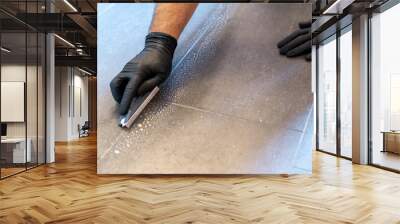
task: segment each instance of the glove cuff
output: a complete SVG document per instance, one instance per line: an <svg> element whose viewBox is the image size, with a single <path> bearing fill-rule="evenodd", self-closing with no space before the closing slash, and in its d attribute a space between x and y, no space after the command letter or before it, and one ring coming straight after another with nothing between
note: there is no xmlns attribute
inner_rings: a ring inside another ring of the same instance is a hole
<svg viewBox="0 0 400 224"><path fill-rule="evenodd" d="M175 49L177 45L177 40L172 36L168 34L160 32L150 32L146 37L145 43L145 47L156 48L162 49L172 56L174 53Z"/></svg>

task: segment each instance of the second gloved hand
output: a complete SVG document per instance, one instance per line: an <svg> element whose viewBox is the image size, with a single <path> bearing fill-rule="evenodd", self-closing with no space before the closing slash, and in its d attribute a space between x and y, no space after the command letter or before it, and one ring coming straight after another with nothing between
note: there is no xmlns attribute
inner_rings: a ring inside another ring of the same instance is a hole
<svg viewBox="0 0 400 224"><path fill-rule="evenodd" d="M288 57L296 57L305 55L305 59L308 61L312 60L311 59L311 28L312 22L310 21L306 21L308 22L303 22L299 23L299 29L295 31L289 35L279 42L277 46L278 46L280 54L285 55Z"/></svg>
<svg viewBox="0 0 400 224"><path fill-rule="evenodd" d="M110 84L111 91L114 98L119 104L119 111L121 115L127 114L131 102L134 97L144 94L159 85L167 79L171 71L173 55L178 41L173 37L167 34L158 32L151 32L146 37L145 46L143 50L125 65L121 72L116 76L113 79Z"/></svg>

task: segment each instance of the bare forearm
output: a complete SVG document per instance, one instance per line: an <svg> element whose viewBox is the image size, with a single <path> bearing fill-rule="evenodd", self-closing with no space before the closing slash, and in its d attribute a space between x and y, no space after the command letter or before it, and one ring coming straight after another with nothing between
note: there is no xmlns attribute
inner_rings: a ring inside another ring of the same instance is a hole
<svg viewBox="0 0 400 224"><path fill-rule="evenodd" d="M197 6L197 3L161 3L157 5L150 29L150 32L161 32L166 33L178 39L181 33L190 19L195 10Z"/></svg>

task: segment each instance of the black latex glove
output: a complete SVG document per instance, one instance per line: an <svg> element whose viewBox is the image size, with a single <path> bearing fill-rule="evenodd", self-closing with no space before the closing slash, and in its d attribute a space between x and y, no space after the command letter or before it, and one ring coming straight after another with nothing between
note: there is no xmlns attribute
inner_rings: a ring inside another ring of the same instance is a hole
<svg viewBox="0 0 400 224"><path fill-rule="evenodd" d="M307 22L303 22L299 23L299 29L295 31L289 35L279 42L277 46L278 46L280 54L285 55L288 57L292 57L303 56L305 55L305 59L308 61L312 60L311 59L311 25L311 21Z"/></svg>
<svg viewBox="0 0 400 224"><path fill-rule="evenodd" d="M151 32L146 37L144 49L124 66L122 70L118 75L114 77L110 84L111 91L114 98L119 104L119 111L122 116L127 113L133 98L137 96L142 95L159 85L167 79L171 71L173 54L177 45L177 40L173 37L167 34L158 32Z"/></svg>

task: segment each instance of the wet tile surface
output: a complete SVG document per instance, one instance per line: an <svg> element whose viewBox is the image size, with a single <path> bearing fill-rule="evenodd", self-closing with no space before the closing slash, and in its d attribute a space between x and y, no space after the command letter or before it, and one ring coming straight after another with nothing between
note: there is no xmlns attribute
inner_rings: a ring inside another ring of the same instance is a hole
<svg viewBox="0 0 400 224"><path fill-rule="evenodd" d="M307 113L312 103L310 64L301 59L288 59L277 54L276 43L297 25L296 21L306 21L310 14L306 6L304 8L291 6L287 4L280 4L262 7L235 4L231 7L225 7L224 12L220 12L221 17L214 23L200 40L194 49L186 55L181 64L176 67L171 77L163 87L162 93L166 100L244 118L271 124L284 123L290 128L300 130L304 128ZM292 15L284 17L283 13Z"/></svg>
<svg viewBox="0 0 400 224"><path fill-rule="evenodd" d="M114 173L123 174L127 173L150 174L174 174L233 173L237 174L256 173L285 173L291 171L295 154L292 149L297 147L300 140L301 132L289 130L282 127L270 127L262 123L243 120L224 115L198 110L185 106L173 104L152 104L138 121L132 131L121 132L116 136L108 137L108 144L104 142L103 154L99 155L99 173ZM99 135L103 138L107 134L103 133ZM283 137L285 141L281 142Z"/></svg>
<svg viewBox="0 0 400 224"><path fill-rule="evenodd" d="M108 83L124 64L140 51L149 26L154 4L99 4L98 61L98 113L99 117L98 142L98 173L114 173L139 174L146 173L169 174L173 173L198 174L293 173L311 171L311 163L308 167L306 162L311 161L312 116L310 116L312 105L310 64L301 59L290 60L278 54L275 46L279 39L296 28L298 21L307 20L311 14L308 6L297 4L245 4L201 4L181 37L174 58L174 68L171 76L161 88L160 94L153 100L132 129L124 130L117 126L116 106L110 94ZM141 18L139 22L131 18Z"/></svg>

